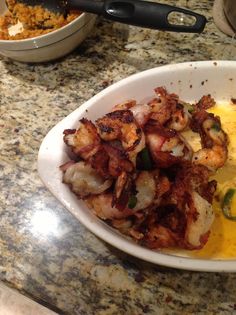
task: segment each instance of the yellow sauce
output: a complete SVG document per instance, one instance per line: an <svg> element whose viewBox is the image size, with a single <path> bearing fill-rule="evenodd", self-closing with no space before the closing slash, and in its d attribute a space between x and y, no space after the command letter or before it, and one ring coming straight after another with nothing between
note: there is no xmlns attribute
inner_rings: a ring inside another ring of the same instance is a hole
<svg viewBox="0 0 236 315"><path fill-rule="evenodd" d="M232 221L225 218L220 207L220 203L214 200L213 206L216 216L211 229L211 233L207 243L203 249L185 252L189 256L199 258L223 259L236 258L236 221ZM228 104L219 104L209 111L220 117L223 128L228 135L230 143L228 149L229 153L228 160L224 166L216 172L213 178L217 180L217 190L216 194L222 196L228 188L236 188L236 105ZM187 138L191 137L191 140L189 139L193 145L194 149L199 147L199 139L191 134L186 133ZM234 197L232 203L233 215L236 215L236 197Z"/></svg>

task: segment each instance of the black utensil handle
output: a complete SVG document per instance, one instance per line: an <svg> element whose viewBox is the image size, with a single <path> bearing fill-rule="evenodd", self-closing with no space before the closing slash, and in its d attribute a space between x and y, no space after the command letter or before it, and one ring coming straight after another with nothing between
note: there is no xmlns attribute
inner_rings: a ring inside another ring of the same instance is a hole
<svg viewBox="0 0 236 315"><path fill-rule="evenodd" d="M68 0L68 6L89 12L103 15L105 18L119 22L133 25L155 29L178 32L182 32L199 33L203 31L206 23L206 19L204 16L188 10L168 5L153 2L138 0L106 0L102 2L91 0ZM181 13L187 16L191 16L195 18L195 23L190 25L181 25L169 23L168 18L169 14L173 12Z"/></svg>
<svg viewBox="0 0 236 315"><path fill-rule="evenodd" d="M104 16L107 18L111 18L117 21L124 23L145 27L156 29L179 32L194 32L198 33L202 32L205 26L206 22L206 18L201 15L185 9L157 3L137 0L105 0L105 5L104 5L106 13ZM186 15L195 17L195 23L192 25L178 25L169 23L168 19L168 15L173 12L177 12Z"/></svg>
<svg viewBox="0 0 236 315"><path fill-rule="evenodd" d="M68 10L72 9L76 9L82 11L96 14L100 15L104 15L105 11L104 7L105 3L104 1L88 0L66 0L68 1L61 0L62 5Z"/></svg>

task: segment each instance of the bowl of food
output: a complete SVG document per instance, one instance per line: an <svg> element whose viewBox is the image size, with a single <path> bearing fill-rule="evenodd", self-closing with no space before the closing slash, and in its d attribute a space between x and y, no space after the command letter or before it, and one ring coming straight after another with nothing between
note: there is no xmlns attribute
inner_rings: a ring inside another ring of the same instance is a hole
<svg viewBox="0 0 236 315"><path fill-rule="evenodd" d="M65 16L51 12L39 6L32 7L12 0L8 0L8 7L4 1L0 1L0 54L11 59L22 62L45 62L54 60L64 56L69 53L79 45L88 35L92 29L96 21L96 15L88 13L84 13L77 11L71 11Z"/></svg>
<svg viewBox="0 0 236 315"><path fill-rule="evenodd" d="M236 62L228 61L203 61L168 65L148 70L131 76L112 85L93 97L61 121L47 134L40 147L38 158L38 172L43 182L56 198L83 224L98 237L127 253L150 262L171 267L193 270L228 272L236 271L236 224L234 210L236 199L236 153L234 148L236 120L235 96Z"/></svg>

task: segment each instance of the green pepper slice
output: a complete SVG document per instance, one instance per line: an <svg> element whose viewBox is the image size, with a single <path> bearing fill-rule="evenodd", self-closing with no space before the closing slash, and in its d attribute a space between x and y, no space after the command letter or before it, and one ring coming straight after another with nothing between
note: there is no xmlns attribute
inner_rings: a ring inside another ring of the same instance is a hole
<svg viewBox="0 0 236 315"><path fill-rule="evenodd" d="M131 195L129 198L128 203L128 208L132 209L136 206L137 202L137 197L135 195Z"/></svg>
<svg viewBox="0 0 236 315"><path fill-rule="evenodd" d="M188 103L185 103L185 105L189 113L192 114L193 113L195 109L193 105Z"/></svg>
<svg viewBox="0 0 236 315"><path fill-rule="evenodd" d="M186 108L187 110L191 115L193 113L195 109L194 105L193 105L190 103L184 102L180 102L180 105L184 106L185 110Z"/></svg>
<svg viewBox="0 0 236 315"><path fill-rule="evenodd" d="M211 128L216 131L220 131L221 129L220 125L219 124L215 122L215 124L214 122Z"/></svg>
<svg viewBox="0 0 236 315"><path fill-rule="evenodd" d="M236 216L231 215L231 209L232 201L233 197L236 192L236 189L232 188L229 188L225 194L223 199L222 206L222 210L225 217L230 220L235 221L236 221Z"/></svg>
<svg viewBox="0 0 236 315"><path fill-rule="evenodd" d="M142 162L142 169L145 170L151 170L153 167L151 157L149 152L147 148L145 147L140 153L141 158Z"/></svg>

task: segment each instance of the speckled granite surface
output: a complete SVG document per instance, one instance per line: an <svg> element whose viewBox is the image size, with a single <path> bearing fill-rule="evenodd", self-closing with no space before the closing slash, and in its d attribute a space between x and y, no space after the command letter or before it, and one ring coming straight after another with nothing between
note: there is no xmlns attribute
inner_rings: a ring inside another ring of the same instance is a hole
<svg viewBox="0 0 236 315"><path fill-rule="evenodd" d="M15 290L6 286L1 283L0 284L0 311L1 315L59 315L29 298L26 297Z"/></svg>
<svg viewBox="0 0 236 315"><path fill-rule="evenodd" d="M188 7L207 16L208 20L207 26L202 34L184 34L161 32L122 25L101 20L89 38L75 51L64 59L53 63L41 65L27 65L0 59L0 192L0 280L38 301L62 314L77 315L95 315L187 314L236 314L236 274L209 274L174 270L152 265L131 257L102 242L89 232L66 211L42 185L36 170L37 155L40 143L51 127L89 98L110 84L139 71L165 64L186 61L216 59L236 59L236 45L234 40L220 32L213 23L212 14L213 0L189 1L159 1ZM40 220L41 216L50 223L46 231Z"/></svg>

